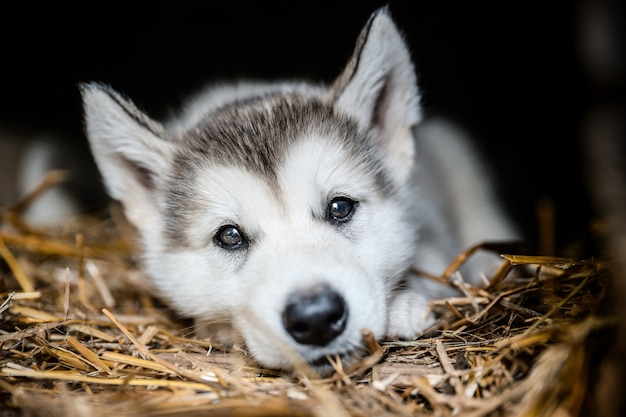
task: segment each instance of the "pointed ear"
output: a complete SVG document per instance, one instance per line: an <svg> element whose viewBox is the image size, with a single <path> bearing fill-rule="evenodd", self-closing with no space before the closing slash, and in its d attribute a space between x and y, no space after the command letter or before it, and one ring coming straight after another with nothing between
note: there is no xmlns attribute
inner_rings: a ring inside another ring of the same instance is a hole
<svg viewBox="0 0 626 417"><path fill-rule="evenodd" d="M122 203L128 219L139 228L149 227L156 218L157 204L155 191L163 181L163 175L168 172L174 151L174 145L164 139L163 129L159 124L151 120L131 103L109 87L96 83L80 84L83 102L86 133L97 165L101 173L110 196Z"/></svg>
<svg viewBox="0 0 626 417"><path fill-rule="evenodd" d="M412 168L415 151L412 134L412 129L422 118L416 77L410 54L400 33L392 20L387 7L375 11L359 36L355 50L351 59L343 72L333 85L335 96L335 108L356 118L362 128L368 129L388 153L389 168L403 181Z"/></svg>

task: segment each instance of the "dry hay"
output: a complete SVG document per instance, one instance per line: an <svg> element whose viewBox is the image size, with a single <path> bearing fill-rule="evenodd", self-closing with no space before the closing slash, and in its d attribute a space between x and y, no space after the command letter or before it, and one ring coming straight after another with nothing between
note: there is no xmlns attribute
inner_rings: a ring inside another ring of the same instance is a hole
<svg viewBox="0 0 626 417"><path fill-rule="evenodd" d="M371 353L352 369L346 369L332 357L336 373L324 380L304 371L283 375L257 368L240 346L227 349L193 336L189 323L179 320L147 290L150 285L133 260L134 247L131 232L118 210L102 219L84 218L55 232L35 230L25 225L17 214L25 204L4 212L0 234L0 254L4 261L0 274L0 416L146 416L234 415L239 416L483 416L487 415L552 416L583 415L590 406L587 394L595 377L592 364L612 335L613 324L601 307L607 304L608 272L607 261L505 255L502 267L484 290L464 284L453 270L478 247L460 255L457 262L439 278L462 290L462 296L432 302L432 308L440 318L431 333L415 341L374 341L367 332L363 334Z"/></svg>

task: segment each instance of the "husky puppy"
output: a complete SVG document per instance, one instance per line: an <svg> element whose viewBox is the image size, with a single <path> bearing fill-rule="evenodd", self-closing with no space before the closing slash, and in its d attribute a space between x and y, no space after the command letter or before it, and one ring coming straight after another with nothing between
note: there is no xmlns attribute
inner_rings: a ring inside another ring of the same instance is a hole
<svg viewBox="0 0 626 417"><path fill-rule="evenodd" d="M353 56L335 82L329 86L295 82L260 83L244 82L214 86L196 95L174 120L159 122L152 120L121 95L104 85L95 83L81 85L87 137L110 195L121 202L128 218L137 228L143 244L143 267L163 294L181 314L193 317L218 341L243 342L256 360L269 368L290 369L302 362L323 374L331 370L326 358L339 356L345 365L353 363L363 349L361 329L368 329L377 337L415 338L431 323L427 307L429 300L442 294L436 283L410 274L411 266L439 275L461 249L486 239L508 239L516 235L496 204L486 178L471 149L453 129L437 123L416 129L422 118L415 72L406 46L386 7L373 13L360 35ZM464 272L469 279L493 267L497 259L486 259Z"/></svg>

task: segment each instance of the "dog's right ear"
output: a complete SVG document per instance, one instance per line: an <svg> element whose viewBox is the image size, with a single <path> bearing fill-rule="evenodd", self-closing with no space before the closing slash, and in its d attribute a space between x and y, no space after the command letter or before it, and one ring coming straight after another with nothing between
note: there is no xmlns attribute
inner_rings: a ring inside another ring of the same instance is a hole
<svg viewBox="0 0 626 417"><path fill-rule="evenodd" d="M164 179L164 174L169 171L174 152L174 145L165 139L164 131L160 124L150 119L130 102L109 87L98 83L80 84L84 110L84 118L86 133L94 157L110 196L123 204L126 215L131 222L140 229L151 226L156 219L156 190Z"/></svg>
<svg viewBox="0 0 626 417"><path fill-rule="evenodd" d="M354 117L361 127L369 131L376 140L381 150L388 155L386 159L390 171L401 181L407 180L413 166L415 152L412 134L412 130L421 120L420 96L417 86L416 77L409 50L402 36L392 19L388 8L384 7L374 12L360 34L353 55L345 69L335 82L333 89L335 96L335 106L337 110Z"/></svg>

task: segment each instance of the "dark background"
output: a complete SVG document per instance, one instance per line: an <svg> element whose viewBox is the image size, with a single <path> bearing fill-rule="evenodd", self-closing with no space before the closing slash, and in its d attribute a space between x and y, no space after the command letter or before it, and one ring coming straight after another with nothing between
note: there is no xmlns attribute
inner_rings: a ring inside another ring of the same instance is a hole
<svg viewBox="0 0 626 417"><path fill-rule="evenodd" d="M141 7L98 1L69 5L26 2L1 2L0 16L0 127L56 132L84 147L77 82L95 80L106 82L126 94L154 117L162 116L197 87L208 81L221 78L249 77L258 78L296 77L332 81L349 58L359 31L375 8L385 5L385 1L269 3L257 2L151 2ZM532 241L536 238L538 201L549 202L555 209L558 252L578 254L594 251L589 226L594 213L588 201L580 139L581 123L595 96L583 67L579 51L579 1L475 2L390 1L390 10L412 49L427 112L446 115L463 124L493 160L505 200Z"/></svg>

